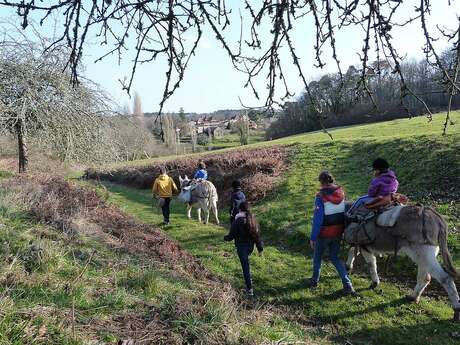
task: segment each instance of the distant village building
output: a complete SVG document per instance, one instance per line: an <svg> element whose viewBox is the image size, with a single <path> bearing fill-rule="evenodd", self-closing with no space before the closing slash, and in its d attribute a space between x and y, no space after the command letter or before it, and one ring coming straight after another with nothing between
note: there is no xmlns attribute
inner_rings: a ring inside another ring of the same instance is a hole
<svg viewBox="0 0 460 345"><path fill-rule="evenodd" d="M191 121L189 124L191 128L195 127L196 134L204 134L210 137L220 137L224 135L226 130L230 130L233 124L238 120L239 116L235 115L229 119L221 119L223 120L214 119L213 116L205 116L201 117L194 121ZM257 129L257 124L253 121L248 118L249 124L249 129ZM243 115L241 116L247 117L247 115Z"/></svg>

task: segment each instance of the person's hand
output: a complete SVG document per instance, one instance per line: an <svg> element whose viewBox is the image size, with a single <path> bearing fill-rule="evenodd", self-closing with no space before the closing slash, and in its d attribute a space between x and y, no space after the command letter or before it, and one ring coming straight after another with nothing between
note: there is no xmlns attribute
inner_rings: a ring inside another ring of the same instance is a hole
<svg viewBox="0 0 460 345"><path fill-rule="evenodd" d="M310 240L310 247L313 249L315 249L316 241Z"/></svg>

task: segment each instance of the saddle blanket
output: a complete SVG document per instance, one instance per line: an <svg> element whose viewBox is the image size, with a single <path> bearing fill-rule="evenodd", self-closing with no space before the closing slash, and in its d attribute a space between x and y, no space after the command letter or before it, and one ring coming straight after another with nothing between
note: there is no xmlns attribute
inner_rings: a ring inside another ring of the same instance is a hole
<svg viewBox="0 0 460 345"><path fill-rule="evenodd" d="M399 217L401 211L404 206L402 205L398 205L390 208L389 210L385 211L379 215L378 214L377 222L376 222L378 226L383 227L394 227Z"/></svg>

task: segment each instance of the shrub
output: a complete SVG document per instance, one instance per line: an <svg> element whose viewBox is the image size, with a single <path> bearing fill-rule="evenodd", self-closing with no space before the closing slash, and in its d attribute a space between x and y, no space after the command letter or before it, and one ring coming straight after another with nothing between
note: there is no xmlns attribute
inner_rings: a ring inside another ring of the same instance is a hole
<svg viewBox="0 0 460 345"><path fill-rule="evenodd" d="M198 145L206 146L207 145L212 142L209 136L203 133L199 133L201 134L198 134L196 140Z"/></svg>

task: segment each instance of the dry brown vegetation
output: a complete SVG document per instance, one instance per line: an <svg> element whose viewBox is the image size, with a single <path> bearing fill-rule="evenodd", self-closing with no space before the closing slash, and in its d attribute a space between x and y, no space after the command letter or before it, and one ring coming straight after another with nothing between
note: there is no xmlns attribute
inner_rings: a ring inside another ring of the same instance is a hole
<svg viewBox="0 0 460 345"><path fill-rule="evenodd" d="M208 271L201 265L197 259L181 248L179 244L169 238L160 230L138 222L125 214L117 207L109 205L93 190L73 185L59 177L36 177L32 179L17 178L11 182L27 186L27 198L29 202L31 212L40 220L53 225L69 233L85 231L89 228L93 231L99 231L111 237L109 243L133 254L145 254L159 261L177 268L182 265L188 269L186 271L197 277L210 277Z"/></svg>
<svg viewBox="0 0 460 345"><path fill-rule="evenodd" d="M201 156L180 158L163 162L157 162L143 166L124 167L119 169L106 171L93 169L88 169L85 174L85 178L108 181L141 189L151 188L154 179L159 175L161 166L165 166L177 184L179 175L193 176L199 161L205 161L210 181L215 184L219 194L220 203L225 202L231 189L232 180L240 179L248 200L253 201L263 198L273 187L286 168L287 160L290 148L285 146L272 146L274 147L240 150L234 150L222 153Z"/></svg>

